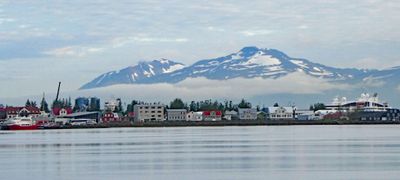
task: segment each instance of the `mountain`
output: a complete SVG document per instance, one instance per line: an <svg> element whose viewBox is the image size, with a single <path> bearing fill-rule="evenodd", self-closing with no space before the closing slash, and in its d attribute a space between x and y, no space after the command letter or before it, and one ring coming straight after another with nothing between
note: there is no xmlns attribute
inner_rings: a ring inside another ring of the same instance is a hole
<svg viewBox="0 0 400 180"><path fill-rule="evenodd" d="M183 68L185 64L175 62L171 60L165 59L159 60L154 60L150 62L140 62L138 65L125 68L118 71L111 71L103 74L97 77L90 82L82 86L80 89L88 89L113 85L118 84L147 83L151 83L150 78L152 77L170 73Z"/></svg>
<svg viewBox="0 0 400 180"><path fill-rule="evenodd" d="M389 79L394 80L400 76L400 67L383 70L363 70L352 68L335 68L312 62L306 59L298 58L293 58L278 50L274 49L266 49L254 47L246 47L237 52L220 58L201 60L190 66L185 66L181 63L175 62L167 59L155 60L148 62L141 62L137 65L117 71L113 71L103 74L81 87L80 89L88 89L102 87L119 84L143 84L166 83L177 83L189 78L193 78L202 77L213 80L227 80L241 77L249 79L257 77L268 79L277 79L288 75L295 72L302 72L310 76L333 82L360 83L374 83L375 80Z"/></svg>
<svg viewBox="0 0 400 180"><path fill-rule="evenodd" d="M325 66L321 64L311 62L305 59L296 58L292 58L280 51L273 49L260 49L256 47L245 47L238 52L226 56L213 59L200 60L192 65L177 71L159 76L155 76L150 78L153 83L161 82L176 83L188 78L204 77L208 79L220 80L238 78L236 77L249 78L259 77L266 78L272 78L274 79L282 77L294 72L303 72L311 76L321 78L338 81L351 79L366 72L356 69L342 69Z"/></svg>

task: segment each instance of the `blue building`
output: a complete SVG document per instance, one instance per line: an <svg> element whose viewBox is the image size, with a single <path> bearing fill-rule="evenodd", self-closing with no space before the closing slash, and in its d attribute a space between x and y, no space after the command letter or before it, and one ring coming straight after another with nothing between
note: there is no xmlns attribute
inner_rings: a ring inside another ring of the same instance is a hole
<svg viewBox="0 0 400 180"><path fill-rule="evenodd" d="M74 110L76 112L83 112L87 111L87 110L89 106L89 99L85 97L79 97L75 99L75 103Z"/></svg>
<svg viewBox="0 0 400 180"><path fill-rule="evenodd" d="M366 111L358 112L357 115L357 119L363 121L400 121L400 110L398 109L391 108L384 111Z"/></svg>

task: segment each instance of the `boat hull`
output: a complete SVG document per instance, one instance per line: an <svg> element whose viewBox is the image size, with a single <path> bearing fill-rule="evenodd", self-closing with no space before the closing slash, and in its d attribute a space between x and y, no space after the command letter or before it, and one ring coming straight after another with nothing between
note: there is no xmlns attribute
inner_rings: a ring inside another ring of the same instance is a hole
<svg viewBox="0 0 400 180"><path fill-rule="evenodd" d="M38 129L38 125L20 126L22 125L9 125L8 128L8 130L34 130Z"/></svg>

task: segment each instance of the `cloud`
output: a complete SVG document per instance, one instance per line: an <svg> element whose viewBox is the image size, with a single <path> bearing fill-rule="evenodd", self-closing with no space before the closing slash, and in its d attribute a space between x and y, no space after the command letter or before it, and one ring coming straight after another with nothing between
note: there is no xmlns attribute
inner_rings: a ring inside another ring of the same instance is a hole
<svg viewBox="0 0 400 180"><path fill-rule="evenodd" d="M320 94L328 90L342 90L351 89L350 85L342 84L333 84L321 79L308 76L303 73L297 72L278 79L271 79L255 78L251 79L239 78L228 80L211 80L204 78L190 78L176 84L168 84L164 83L160 84L142 85L116 85L108 87L95 89L78 91L76 93L88 95L95 95L101 97L120 96L126 99L138 98L150 101L168 101L173 98L178 97L185 99L193 99L198 100L211 98L216 99L231 99L236 100L242 98L249 98L262 95L281 94L283 93L299 95L304 94Z"/></svg>
<svg viewBox="0 0 400 180"><path fill-rule="evenodd" d="M225 29L217 27L212 26L208 26L207 29L207 30L217 32L225 32Z"/></svg>
<svg viewBox="0 0 400 180"><path fill-rule="evenodd" d="M113 38L111 41L113 49L114 48L120 47L131 44L136 43L185 43L189 41L189 40L190 39L181 37L179 38L172 38L158 37L140 36L133 36L129 37L123 37Z"/></svg>
<svg viewBox="0 0 400 180"><path fill-rule="evenodd" d="M0 17L0 25L7 22L14 22L15 20L16 19L10 18L4 18Z"/></svg>
<svg viewBox="0 0 400 180"><path fill-rule="evenodd" d="M383 59L370 57L366 57L366 58L359 59L354 61L351 65L353 67L365 69L383 69L392 67L395 65L400 64L400 62L394 63L392 59L392 61L389 60L389 61Z"/></svg>
<svg viewBox="0 0 400 180"><path fill-rule="evenodd" d="M383 79L387 78L384 76L380 77L376 77L370 76L365 78L364 78L361 84L359 85L362 87L381 87L385 85L386 83Z"/></svg>
<svg viewBox="0 0 400 180"><path fill-rule="evenodd" d="M268 35L274 33L274 31L272 30L248 30L240 32L242 34L246 36L255 36L264 35Z"/></svg>
<svg viewBox="0 0 400 180"><path fill-rule="evenodd" d="M52 56L61 57L82 57L92 53L95 53L103 51L105 49L101 48L88 47L80 46L68 46L66 47L58 48L43 52L43 54Z"/></svg>
<svg viewBox="0 0 400 180"><path fill-rule="evenodd" d="M301 25L296 28L300 29L308 29L310 27L307 25Z"/></svg>

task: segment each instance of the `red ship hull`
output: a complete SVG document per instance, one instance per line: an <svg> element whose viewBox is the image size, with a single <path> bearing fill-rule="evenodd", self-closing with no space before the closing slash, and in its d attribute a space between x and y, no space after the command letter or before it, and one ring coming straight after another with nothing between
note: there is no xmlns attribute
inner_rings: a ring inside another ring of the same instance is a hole
<svg viewBox="0 0 400 180"><path fill-rule="evenodd" d="M10 130L34 130L38 129L38 125L21 126L19 125L9 125L8 128Z"/></svg>

